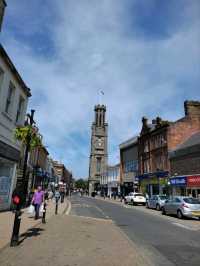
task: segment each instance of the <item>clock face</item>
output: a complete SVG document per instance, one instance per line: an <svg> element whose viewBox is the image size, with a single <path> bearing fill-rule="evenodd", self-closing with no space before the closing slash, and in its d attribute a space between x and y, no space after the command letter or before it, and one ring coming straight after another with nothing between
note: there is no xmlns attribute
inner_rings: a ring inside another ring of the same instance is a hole
<svg viewBox="0 0 200 266"><path fill-rule="evenodd" d="M100 148L103 147L103 139L101 138L97 138L96 141L96 146Z"/></svg>

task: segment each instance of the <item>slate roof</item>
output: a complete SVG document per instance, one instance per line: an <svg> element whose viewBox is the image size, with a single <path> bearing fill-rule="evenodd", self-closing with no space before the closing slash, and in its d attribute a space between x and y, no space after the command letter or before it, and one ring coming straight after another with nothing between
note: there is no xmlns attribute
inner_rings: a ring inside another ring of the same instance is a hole
<svg viewBox="0 0 200 266"><path fill-rule="evenodd" d="M181 144L174 150L169 153L170 158L176 157L184 155L187 155L193 153L200 152L200 131L199 131L188 138L185 142Z"/></svg>
<svg viewBox="0 0 200 266"><path fill-rule="evenodd" d="M138 136L136 135L120 144L119 147L121 149L125 148L137 143L138 139Z"/></svg>

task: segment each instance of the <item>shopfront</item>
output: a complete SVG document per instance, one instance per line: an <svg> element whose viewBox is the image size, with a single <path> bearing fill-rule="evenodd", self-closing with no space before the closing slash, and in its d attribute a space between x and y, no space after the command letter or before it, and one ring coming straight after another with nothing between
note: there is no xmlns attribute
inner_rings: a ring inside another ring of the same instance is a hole
<svg viewBox="0 0 200 266"><path fill-rule="evenodd" d="M195 198L200 198L200 175L189 175L185 176L178 176L170 178L170 183L173 197L174 195L185 196L191 196Z"/></svg>
<svg viewBox="0 0 200 266"><path fill-rule="evenodd" d="M142 175L138 177L139 179L139 183L141 192L144 194L148 194L149 196L156 195L169 194L168 177L168 172L158 172L154 173L151 173Z"/></svg>
<svg viewBox="0 0 200 266"><path fill-rule="evenodd" d="M172 196L185 196L186 194L186 190L187 180L186 176L176 176L178 177L174 177L170 178L171 191Z"/></svg>
<svg viewBox="0 0 200 266"><path fill-rule="evenodd" d="M190 175L192 176L187 176L187 186L186 193L189 197L190 196L197 198L200 198L200 175Z"/></svg>
<svg viewBox="0 0 200 266"><path fill-rule="evenodd" d="M0 211L10 209L12 192L15 184L14 185L15 177L16 167L16 163L0 157Z"/></svg>
<svg viewBox="0 0 200 266"><path fill-rule="evenodd" d="M7 144L0 141L0 211L10 209L11 205L11 203L12 193L16 185L16 181L17 181L16 177L16 173L17 163L19 160L20 156L20 152L16 149Z"/></svg>

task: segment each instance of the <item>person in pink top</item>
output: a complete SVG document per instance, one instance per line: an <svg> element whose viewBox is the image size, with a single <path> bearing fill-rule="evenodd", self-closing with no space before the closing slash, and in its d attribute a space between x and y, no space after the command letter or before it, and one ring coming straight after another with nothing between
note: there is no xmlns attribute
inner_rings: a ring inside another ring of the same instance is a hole
<svg viewBox="0 0 200 266"><path fill-rule="evenodd" d="M36 191L33 196L32 201L33 206L34 204L35 210L35 219L38 219L39 217L39 211L40 207L44 200L44 190L43 192L41 186L38 186L37 190Z"/></svg>

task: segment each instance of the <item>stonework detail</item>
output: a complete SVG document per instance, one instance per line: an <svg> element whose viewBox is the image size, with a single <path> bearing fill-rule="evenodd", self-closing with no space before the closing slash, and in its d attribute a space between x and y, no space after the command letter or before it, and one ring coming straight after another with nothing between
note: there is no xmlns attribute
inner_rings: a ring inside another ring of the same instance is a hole
<svg viewBox="0 0 200 266"><path fill-rule="evenodd" d="M100 180L101 176L106 170L108 157L107 146L107 131L108 125L105 121L106 107L105 105L96 105L94 109L95 113L95 119L92 125L91 144L90 160L89 165L89 193L91 194L93 191L98 190L98 186L100 185Z"/></svg>

